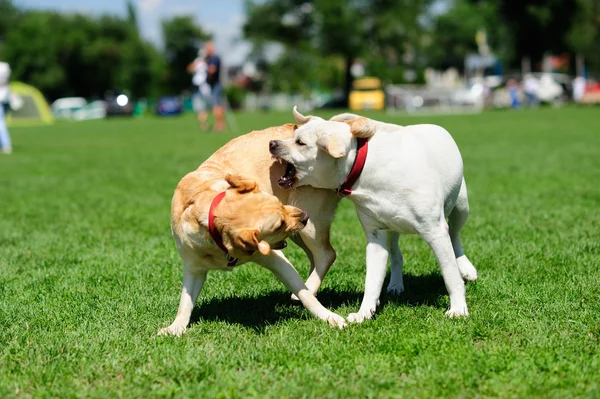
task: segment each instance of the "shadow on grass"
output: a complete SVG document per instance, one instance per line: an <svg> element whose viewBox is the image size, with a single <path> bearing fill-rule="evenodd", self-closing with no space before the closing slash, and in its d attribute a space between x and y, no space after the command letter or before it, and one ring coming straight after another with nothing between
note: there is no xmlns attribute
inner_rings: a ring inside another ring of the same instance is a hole
<svg viewBox="0 0 600 399"><path fill-rule="evenodd" d="M300 302L292 301L288 292L280 291L273 291L264 295L254 296L223 298L215 298L194 308L191 318L190 326L203 321L221 321L233 324L239 324L252 329L259 333L263 332L266 327L283 320L307 317ZM389 304L398 304L410 306L440 306L440 298L447 294L442 275L432 273L427 275L404 275L405 291L398 296L387 295L385 289L389 280L389 274L386 279L380 300L380 308ZM318 292L317 297L322 304L333 311L342 306L359 307L363 296L363 291L357 291L324 289Z"/></svg>

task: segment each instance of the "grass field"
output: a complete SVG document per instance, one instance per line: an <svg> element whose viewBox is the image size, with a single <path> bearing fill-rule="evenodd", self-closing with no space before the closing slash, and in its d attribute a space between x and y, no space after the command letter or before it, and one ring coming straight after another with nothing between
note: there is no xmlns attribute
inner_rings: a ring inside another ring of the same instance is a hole
<svg viewBox="0 0 600 399"><path fill-rule="evenodd" d="M283 285L264 269L250 263L229 273L210 273L193 315L191 328L181 339L157 337L157 330L171 323L176 312L183 272L169 229L170 200L175 185L184 174L193 169L234 135L200 134L192 116L170 119L112 120L56 124L50 127L12 127L14 154L0 157L0 397L100 397L313 398L458 397L545 398L600 397L600 109L569 108L490 112L479 115L417 118L368 115L400 124L431 122L443 125L454 135L463 155L472 213L462 235L465 250L479 272L479 282L466 286L470 318L452 321L443 317L449 303L437 263L427 245L417 236L402 236L399 243L404 255L406 292L397 298L384 296L376 319L338 331L311 317L305 309L293 303ZM344 316L358 309L364 282L364 237L350 201L342 200L331 238L339 255L318 295L323 304ZM239 114L240 133L292 121L289 114ZM304 277L309 265L301 250L292 245L285 252Z"/></svg>

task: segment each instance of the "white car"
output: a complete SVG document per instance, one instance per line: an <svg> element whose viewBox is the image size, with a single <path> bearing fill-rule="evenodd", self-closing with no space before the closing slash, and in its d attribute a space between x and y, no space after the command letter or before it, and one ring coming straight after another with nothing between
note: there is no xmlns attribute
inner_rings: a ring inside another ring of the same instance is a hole
<svg viewBox="0 0 600 399"><path fill-rule="evenodd" d="M82 97L69 97L58 99L51 104L51 108L52 112L56 118L76 120L101 119L106 116L106 106L104 101L94 101L88 104L87 100Z"/></svg>

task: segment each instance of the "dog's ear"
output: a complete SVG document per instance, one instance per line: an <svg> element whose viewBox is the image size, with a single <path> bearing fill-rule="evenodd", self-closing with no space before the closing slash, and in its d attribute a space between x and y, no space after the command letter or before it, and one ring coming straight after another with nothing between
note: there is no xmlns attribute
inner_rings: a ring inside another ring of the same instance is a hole
<svg viewBox="0 0 600 399"><path fill-rule="evenodd" d="M293 111L293 115L297 123L300 125L307 123L312 120L319 120L323 121L323 119L317 116L311 116L313 115L306 116L302 115L297 109L297 106L294 106Z"/></svg>
<svg viewBox="0 0 600 399"><path fill-rule="evenodd" d="M259 241L258 239L259 229L246 229L238 232L233 241L234 246L238 249L248 254L252 254L258 250L262 254L266 256L270 253L271 249L269 244L265 241Z"/></svg>
<svg viewBox="0 0 600 399"><path fill-rule="evenodd" d="M340 137L329 135L322 135L317 139L316 144L321 150L325 151L330 155L335 158L339 158L343 157L346 153L346 149L344 145L343 141Z"/></svg>
<svg viewBox="0 0 600 399"><path fill-rule="evenodd" d="M353 136L357 138L367 138L371 137L375 134L376 128L375 122L370 119L362 117L359 117L355 119L347 122L350 127L350 131Z"/></svg>
<svg viewBox="0 0 600 399"><path fill-rule="evenodd" d="M293 109L293 115L298 124L304 124L310 121L311 117L302 115L297 109L297 106L294 106Z"/></svg>
<svg viewBox="0 0 600 399"><path fill-rule="evenodd" d="M256 192L258 191L258 185L254 180L240 176L240 175L227 174L225 179L230 186L238 191L239 193Z"/></svg>

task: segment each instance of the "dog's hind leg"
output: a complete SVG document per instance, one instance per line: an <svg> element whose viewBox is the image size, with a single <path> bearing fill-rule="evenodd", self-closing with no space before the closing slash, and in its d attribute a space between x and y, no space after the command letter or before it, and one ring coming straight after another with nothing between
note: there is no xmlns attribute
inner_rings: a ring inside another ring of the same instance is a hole
<svg viewBox="0 0 600 399"><path fill-rule="evenodd" d="M446 312L446 316L451 317L468 316L468 312L465 294L465 285L458 268L457 262L447 228L443 215L439 223L433 222L427 226L421 226L420 234L432 249L439 263L444 282L450 298L450 309Z"/></svg>
<svg viewBox="0 0 600 399"><path fill-rule="evenodd" d="M336 254L330 242L330 230L340 198L331 191L307 187L301 187L301 195L295 198L294 205L309 213L309 219L307 225L298 234L293 241L301 240L300 246L306 252L311 264L309 275L306 281L306 285L312 294L316 295L326 274L336 258ZM293 295L291 299L297 299Z"/></svg>
<svg viewBox="0 0 600 399"><path fill-rule="evenodd" d="M298 245L305 253L308 258L310 263L310 267L308 275L310 276L314 271L315 269L315 263L314 258L311 251L310 250L306 245L303 240L300 234L296 234L290 237L292 241ZM294 294L292 294L291 299L295 301L299 301L298 297Z"/></svg>
<svg viewBox="0 0 600 399"><path fill-rule="evenodd" d="M399 233L392 233L390 236L390 256L391 270L390 281L387 288L387 293L393 295L398 295L404 291L403 274L403 257L398 244L399 237Z"/></svg>
<svg viewBox="0 0 600 399"><path fill-rule="evenodd" d="M448 217L450 238L454 252L461 275L465 280L472 281L477 280L477 271L463 251L460 235L460 231L466 222L469 212L469 207L467 195L467 190L464 178L463 178L456 204Z"/></svg>
<svg viewBox="0 0 600 399"><path fill-rule="evenodd" d="M184 267L184 273L183 284L177 316L171 325L162 329L157 333L160 335L165 336L169 335L180 336L184 333L190 320L191 314L198 296L202 288L207 276L207 272L204 270L195 270L187 264Z"/></svg>
<svg viewBox="0 0 600 399"><path fill-rule="evenodd" d="M310 224L310 218L307 226L300 232L300 236L305 247L305 251L311 262L311 267L309 275L306 281L306 285L313 295L316 295L325 276L336 258L336 254L329 240L330 232L330 224L320 221Z"/></svg>
<svg viewBox="0 0 600 399"><path fill-rule="evenodd" d="M309 260L310 264L310 268L309 275L313 272L315 263L314 258L311 251L310 250L306 245L299 234L294 234L294 235L290 237L294 243L298 245L305 253Z"/></svg>

